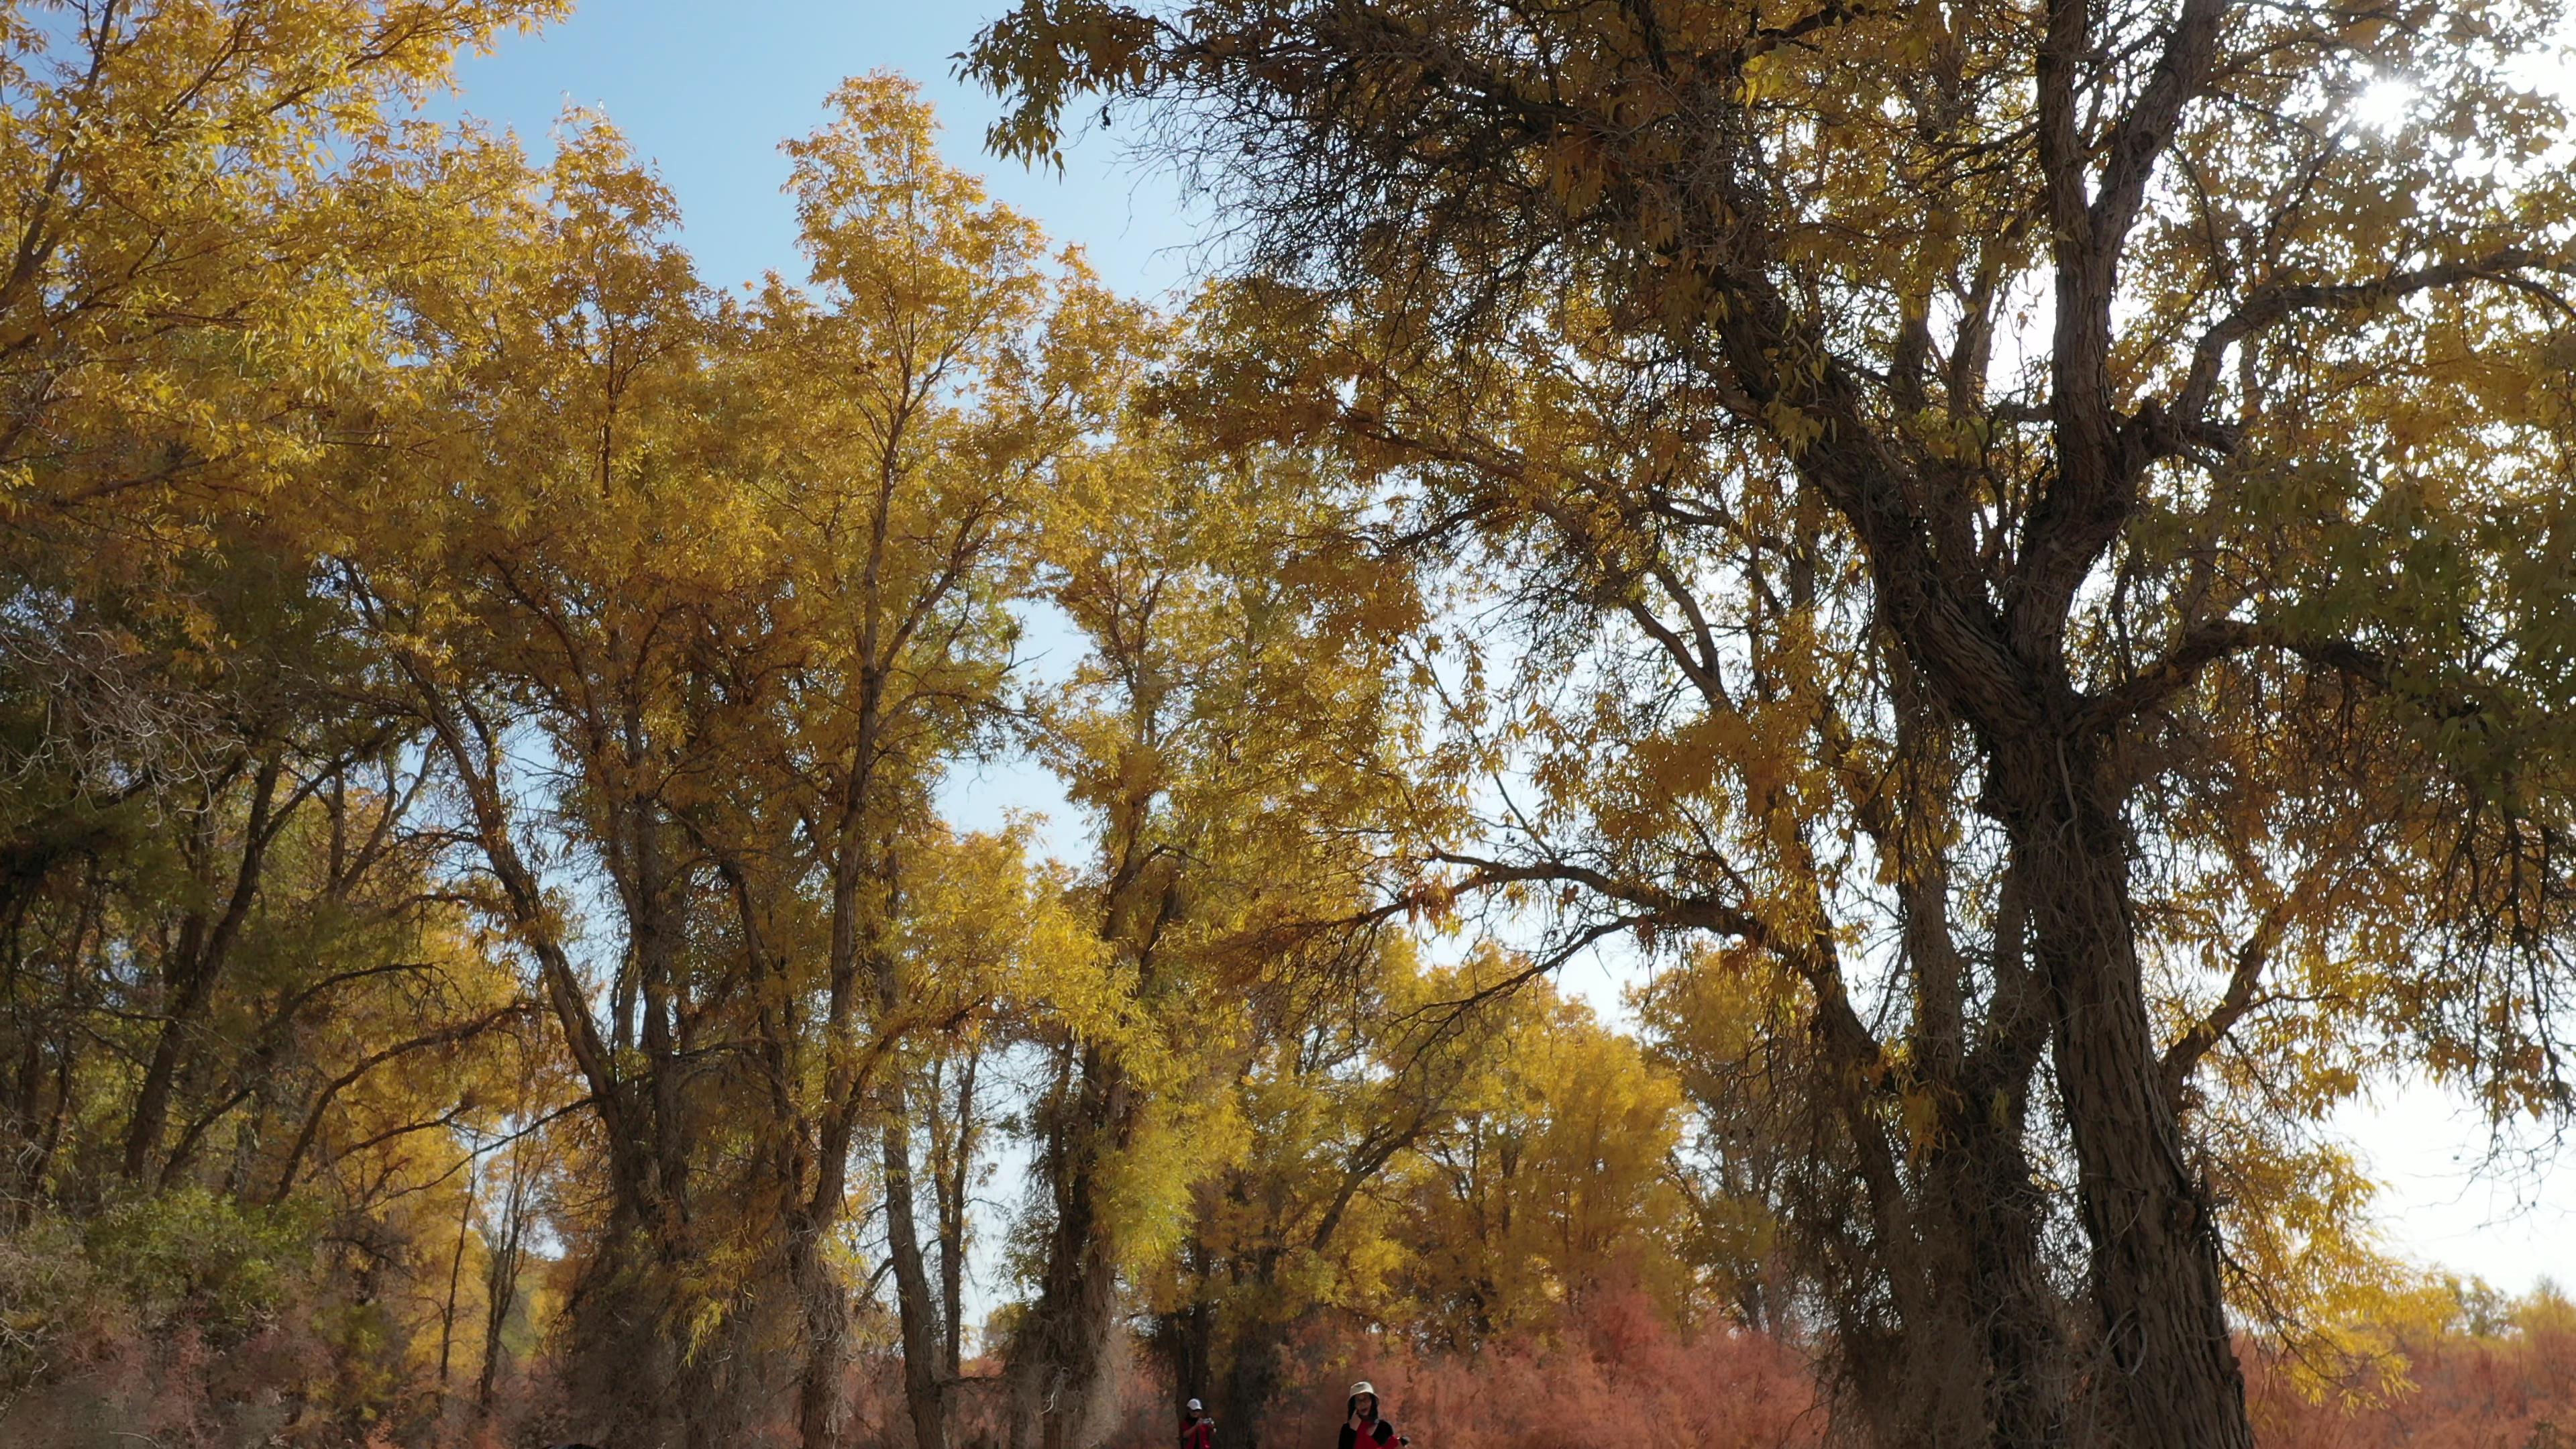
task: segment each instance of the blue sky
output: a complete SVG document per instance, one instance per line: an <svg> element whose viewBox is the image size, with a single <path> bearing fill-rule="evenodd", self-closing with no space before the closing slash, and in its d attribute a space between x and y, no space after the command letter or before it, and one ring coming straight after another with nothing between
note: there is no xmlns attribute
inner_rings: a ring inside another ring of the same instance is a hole
<svg viewBox="0 0 2576 1449"><path fill-rule="evenodd" d="M789 170L777 143L817 126L826 94L846 76L887 68L915 78L938 109L950 159L985 176L993 196L1041 221L1055 238L1081 245L1105 280L1130 294L1169 295L1189 280L1200 224L1169 177L1135 165L1112 136L1092 134L1067 149L1065 173L1035 172L983 155L980 136L997 109L990 97L952 77L953 60L1002 0L729 0L591 0L569 21L538 36L515 38L460 68L464 111L515 130L541 156L552 125L568 104L601 110L659 170L684 209L686 241L708 283L736 285L771 269L799 276L792 207L780 190ZM2517 1291L2545 1276L2576 1283L2576 1179L2563 1166L2539 1176L2479 1173L2485 1128L2446 1093L2406 1084L2339 1115L2335 1123L2376 1167L2390 1189L2383 1201L2390 1239L2417 1255ZM1014 808L1053 813L1049 843L1060 852L1076 848L1059 793L1041 770L1003 762L960 782L947 804L962 825L988 827ZM1618 963L1608 958L1574 964L1564 984L1617 1014Z"/></svg>
<svg viewBox="0 0 2576 1449"><path fill-rule="evenodd" d="M983 156L981 133L998 108L981 90L953 78L954 57L1002 4L872 0L590 0L568 21L532 37L509 38L491 56L469 58L460 69L465 111L513 128L540 155L554 123L568 103L602 110L654 164L683 204L687 241L705 280L721 286L751 280L770 268L797 276L793 209L781 192L789 168L777 145L820 124L824 97L847 76L883 68L919 81L940 114L951 159L984 174L995 197L1043 221L1052 236L1082 245L1105 280L1130 293L1163 294L1186 278L1193 229L1170 178L1131 165L1113 138L1094 134L1067 150L1065 173L1038 172Z"/></svg>

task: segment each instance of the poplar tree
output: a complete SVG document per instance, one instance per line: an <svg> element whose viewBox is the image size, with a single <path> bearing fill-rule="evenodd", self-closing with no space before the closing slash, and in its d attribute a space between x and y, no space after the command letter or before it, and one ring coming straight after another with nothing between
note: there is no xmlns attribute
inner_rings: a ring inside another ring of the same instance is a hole
<svg viewBox="0 0 2576 1449"><path fill-rule="evenodd" d="M1267 305L1210 370L1247 419L1344 438L1415 500L1393 542L1473 564L1471 598L1509 614L1519 681L1490 739L1526 763L1531 804L1449 858L1451 884L1556 891L1566 940L1638 932L1752 951L1801 982L1822 1115L1851 1184L1803 1222L1849 1381L1891 1443L2249 1445L2209 1147L2213 1057L2282 1064L2286 1043L2387 1043L2463 1083L2498 1112L2563 1105L2569 630L2565 358L2571 195L2558 108L2515 78L2557 23L2547 4L1868 4L1626 0L1539 7L1472 0L1217 0L1183 7L1030 0L985 30L968 64L1010 100L993 141L1044 158L1078 99L1099 96L1217 197Z"/></svg>

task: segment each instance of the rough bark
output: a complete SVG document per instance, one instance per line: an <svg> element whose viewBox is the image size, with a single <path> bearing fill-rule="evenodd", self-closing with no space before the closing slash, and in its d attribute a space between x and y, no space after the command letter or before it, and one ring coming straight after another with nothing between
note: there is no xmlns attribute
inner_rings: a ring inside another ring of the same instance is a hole
<svg viewBox="0 0 2576 1449"><path fill-rule="evenodd" d="M831 1226L801 1207L788 1222L789 1281L803 1324L806 1356L798 1382L798 1419L800 1442L808 1449L828 1449L838 1443L846 1416L841 1381L848 1335L847 1288L827 1262L823 1251Z"/></svg>
<svg viewBox="0 0 2576 1449"><path fill-rule="evenodd" d="M1050 1186L1052 1214L1039 1292L1011 1346L1012 1449L1086 1449L1095 1431L1116 1323L1118 1250L1102 1213L1110 1156L1125 1146L1132 1128L1136 1101L1125 1074L1103 1049L1080 1047L1073 1091L1058 1105L1042 1169Z"/></svg>
<svg viewBox="0 0 2576 1449"><path fill-rule="evenodd" d="M2032 879L2034 956L2048 985L2054 1012L2054 1070L2079 1165L2079 1208L2090 1242L2090 1283L2106 1404L2123 1442L2145 1449L2251 1449L2242 1375L2225 1315L2218 1237L2212 1202L2191 1164L2173 1099L2163 1088L2162 1049L2146 1011L2130 893L2129 847L2118 780L2103 761L2054 744L1998 761L2004 778L2025 782L2029 792L2007 821Z"/></svg>

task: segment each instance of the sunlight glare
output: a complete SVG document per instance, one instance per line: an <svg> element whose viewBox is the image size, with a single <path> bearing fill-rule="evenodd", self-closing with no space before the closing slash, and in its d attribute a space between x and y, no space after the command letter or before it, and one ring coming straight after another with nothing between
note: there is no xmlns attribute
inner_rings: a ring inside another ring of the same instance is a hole
<svg viewBox="0 0 2576 1449"><path fill-rule="evenodd" d="M2419 96L2417 88L2401 79L2383 78L2368 85L2351 103L2350 114L2355 125L2391 136L2404 127Z"/></svg>

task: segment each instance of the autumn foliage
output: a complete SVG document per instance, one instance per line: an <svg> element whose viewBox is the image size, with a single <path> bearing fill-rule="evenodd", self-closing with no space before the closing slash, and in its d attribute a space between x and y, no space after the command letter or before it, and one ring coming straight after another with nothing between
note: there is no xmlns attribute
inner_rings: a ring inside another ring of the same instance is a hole
<svg viewBox="0 0 2576 1449"><path fill-rule="evenodd" d="M701 277L677 199L605 116L567 114L544 161L482 123L425 118L460 54L556 19L562 0L0 0L0 1438L38 1444L1153 1449L1197 1396L1229 1449L1323 1445L1363 1376L1422 1449L2559 1445L2576 1428L2568 1305L2436 1281L2373 1231L2371 1181L2324 1125L2375 1077L2420 1071L2508 1118L2564 1124L2576 820L2567 284L2576 211L2559 110L2514 80L2553 22L2542 4L1504 5L1478 0L1031 0L999 9L963 66L1007 99L998 148L1040 162L1095 99L1237 205L1243 250L1171 308L1127 298L984 186L910 81L860 73L789 139L799 275ZM1058 816L964 809L994 766L1044 779ZM2345 114L2384 64L2421 76L2420 107L2382 127ZM1575 999L1556 973L1591 954L1631 979L1617 1003Z"/></svg>

